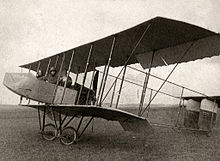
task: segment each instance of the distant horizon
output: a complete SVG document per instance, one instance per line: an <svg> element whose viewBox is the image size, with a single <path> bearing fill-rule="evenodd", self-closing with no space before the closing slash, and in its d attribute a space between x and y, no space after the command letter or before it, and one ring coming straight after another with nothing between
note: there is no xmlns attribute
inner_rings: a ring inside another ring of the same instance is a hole
<svg viewBox="0 0 220 161"><path fill-rule="evenodd" d="M107 1L101 2L98 0L91 1L87 0L83 1L68 1L65 3L56 0L49 2L41 0L35 2L26 0L15 2L11 0L1 1L0 12L1 23L0 28L1 41L0 42L0 52L2 68L0 72L0 104L9 104L16 105L19 101L19 97L9 90L2 84L5 72L21 72L19 65L34 61L71 48L75 46L81 45L124 30L155 17L159 16L186 22L192 24L205 28L218 33L220 32L220 2L212 0L208 1L204 0L196 1L191 1L187 0L181 1L170 0L164 1L138 1L134 0L128 1L123 0L113 1ZM220 56L208 58L180 64L172 75L169 80L198 91L207 95L220 95L220 74L218 74L220 70ZM126 103L139 102L142 89L138 88L124 82L120 103ZM173 66L169 65L152 69L152 73L165 79ZM143 84L144 75L133 71L129 71L127 78L137 82L135 83ZM162 90L176 96L180 96L181 89L166 84ZM173 103L177 101L166 97L159 95L153 103ZM151 79L148 86L158 90L161 81ZM116 76L120 68L111 69Z"/></svg>

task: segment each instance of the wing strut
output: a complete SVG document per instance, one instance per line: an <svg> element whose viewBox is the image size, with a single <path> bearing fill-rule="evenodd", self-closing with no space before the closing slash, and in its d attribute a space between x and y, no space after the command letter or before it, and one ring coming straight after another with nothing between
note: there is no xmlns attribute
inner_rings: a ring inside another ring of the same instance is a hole
<svg viewBox="0 0 220 161"><path fill-rule="evenodd" d="M38 63L37 72L38 73L40 69L41 64L40 60Z"/></svg>
<svg viewBox="0 0 220 161"><path fill-rule="evenodd" d="M31 65L30 63L28 72L30 73L31 69Z"/></svg>
<svg viewBox="0 0 220 161"><path fill-rule="evenodd" d="M75 55L75 50L73 50L70 61L68 69L67 78L65 81L63 92L62 91L61 104L62 104L64 97L66 89L68 78L69 77L72 64L74 55Z"/></svg>
<svg viewBox="0 0 220 161"><path fill-rule="evenodd" d="M40 132L42 130L41 123L41 119L40 110L38 106L38 114L39 124Z"/></svg>
<svg viewBox="0 0 220 161"><path fill-rule="evenodd" d="M124 70L122 77L122 78L119 91L118 97L116 103L116 107L117 109L120 97L123 84L125 76L126 71L127 67L126 69L127 65L125 65Z"/></svg>
<svg viewBox="0 0 220 161"><path fill-rule="evenodd" d="M77 71L75 79L75 83L77 83L79 74L79 72L78 72L80 67L78 67L78 71Z"/></svg>
<svg viewBox="0 0 220 161"><path fill-rule="evenodd" d="M59 81L61 74L64 62L66 54L64 52L64 55L63 55L61 64L58 75L56 84L56 88L54 90L53 97L53 101L52 102L54 103L56 95L56 94L58 87Z"/></svg>
<svg viewBox="0 0 220 161"><path fill-rule="evenodd" d="M133 55L140 43L146 34L149 29L150 29L151 25L150 23L146 28L138 41L132 50L128 58L125 62L123 67L119 73L117 77L118 79L120 75L121 74L125 67L126 66ZM116 79L112 84L111 86L102 100L99 101L103 102L105 100L112 88L116 82Z"/></svg>
<svg viewBox="0 0 220 161"><path fill-rule="evenodd" d="M92 78L90 89L92 86L93 91L94 89L95 94L94 94L96 97L97 87L98 85L99 71L97 71L95 70L96 66L96 56L94 52L93 56L94 64L93 63L94 67L93 71L94 73L92 74L94 74Z"/></svg>
<svg viewBox="0 0 220 161"><path fill-rule="evenodd" d="M112 95L110 106L111 108L114 100L114 98L115 92L118 78L116 77L115 76L116 80L115 79L116 83L114 85ZM110 74L109 76L111 76Z"/></svg>
<svg viewBox="0 0 220 161"><path fill-rule="evenodd" d="M59 55L57 55L54 67L56 68L58 63L59 57Z"/></svg>
<svg viewBox="0 0 220 161"><path fill-rule="evenodd" d="M149 102L150 102L152 98L153 90L151 88L150 93ZM150 110L150 104L149 107L147 109L147 118Z"/></svg>
<svg viewBox="0 0 220 161"><path fill-rule="evenodd" d="M102 103L101 99L102 100L103 95L106 83L108 75L110 65L113 53L113 52L115 45L116 38L114 35L113 39L110 53L107 65L106 72L105 71L103 78L104 76L104 80L103 84L104 82L102 89L100 89L101 91L100 99L99 104L100 107Z"/></svg>
<svg viewBox="0 0 220 161"><path fill-rule="evenodd" d="M176 119L176 123L175 126L177 126L179 121L180 112L182 107L182 104L184 104L184 100L182 98L183 97L183 93L184 93L184 87L183 86L181 91L181 95L180 95L179 109L178 108L177 119ZM183 103L182 103L183 102Z"/></svg>
<svg viewBox="0 0 220 161"><path fill-rule="evenodd" d="M51 62L51 58L50 58L45 72L45 76L47 77L49 69Z"/></svg>
<svg viewBox="0 0 220 161"><path fill-rule="evenodd" d="M96 104L97 106L99 103L99 102L101 91L103 84L103 82L105 74L107 68L107 64L105 64L104 71L102 75L101 85L100 83L100 85L98 94Z"/></svg>
<svg viewBox="0 0 220 161"><path fill-rule="evenodd" d="M78 96L77 103L75 104L79 104L80 98L82 91L83 88L86 80L88 67L90 63L90 58L92 53L93 45L92 43L90 46L90 48L89 53L87 59L87 61L84 73L83 82L80 88L80 90Z"/></svg>
<svg viewBox="0 0 220 161"><path fill-rule="evenodd" d="M149 68L148 73L145 74L145 78L143 87L142 92L141 98L139 106L138 115L140 116L144 102L146 94L146 91L150 77L150 75L149 75L151 71L151 67L153 62L155 51L156 50L153 50L152 55L151 61L149 65Z"/></svg>
<svg viewBox="0 0 220 161"><path fill-rule="evenodd" d="M147 106L145 108L140 115L141 117L154 99L158 93L167 81L176 68L184 57L188 52L194 44L195 42L196 41L193 42L191 44L186 50L183 54L182 57L180 57L179 61L178 61L171 71L168 75L167 77L159 88L156 92L152 98L149 102Z"/></svg>

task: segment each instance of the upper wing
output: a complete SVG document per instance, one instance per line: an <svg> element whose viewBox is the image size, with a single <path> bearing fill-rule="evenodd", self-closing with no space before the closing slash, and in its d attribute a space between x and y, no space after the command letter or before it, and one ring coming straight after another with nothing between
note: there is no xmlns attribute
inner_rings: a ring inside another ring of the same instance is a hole
<svg viewBox="0 0 220 161"><path fill-rule="evenodd" d="M68 112L68 116L87 116L103 118L107 120L118 121L126 131L131 131L135 132L148 134L153 132L153 129L150 124L146 118L135 115L131 113L127 112L117 109L108 108L104 108L96 106L86 105L48 105L50 106L44 105L32 105L28 104L30 105L25 105L27 106L35 108L40 108L43 112L43 108L53 108L53 110L61 113L66 115Z"/></svg>
<svg viewBox="0 0 220 161"><path fill-rule="evenodd" d="M211 36L200 39L199 40L191 41L179 45L173 46L166 48L157 50L154 55L155 55L151 66L152 67L162 66L168 64L172 64L186 62L204 58L207 57L217 56L220 55L220 35L213 35L215 36ZM136 57L140 63L143 68L145 69L149 67L152 54L153 51L148 51L150 52L146 52L139 54L137 54Z"/></svg>
<svg viewBox="0 0 220 161"><path fill-rule="evenodd" d="M134 53L131 57L127 65L140 62L143 67L148 67L148 60L151 56L150 52L154 50L162 51L163 49L168 48L193 41L216 35L216 33L210 31L187 23L169 19L160 17L157 17L150 20L126 30L93 42L77 47L37 61L27 64L20 66L24 68L28 68L31 66L32 70L37 71L38 63L41 62L41 69L46 70L49 61L51 58L51 64L53 64L57 61L58 67L61 63L63 54L65 53L64 67L67 69L73 49L75 53L73 60L73 64L71 68L71 72L75 73L79 73L84 71L87 58L90 49L90 45L93 44L93 50L90 63L88 70L89 71L93 70L94 67L102 66L105 65L108 59L112 43L113 37L114 35L116 37L116 41L111 62L110 66L113 67L122 66L130 55L132 51L136 45L147 28L148 29L143 38L140 42L136 49ZM165 60L167 60L168 64L175 63L176 59L180 53L174 53L162 55ZM184 61L194 60L198 58L202 58L208 56L218 55L218 53L206 54L198 55L198 53L194 54L192 51L191 54L195 55L191 58L191 56L187 57ZM152 66L165 65L160 59Z"/></svg>

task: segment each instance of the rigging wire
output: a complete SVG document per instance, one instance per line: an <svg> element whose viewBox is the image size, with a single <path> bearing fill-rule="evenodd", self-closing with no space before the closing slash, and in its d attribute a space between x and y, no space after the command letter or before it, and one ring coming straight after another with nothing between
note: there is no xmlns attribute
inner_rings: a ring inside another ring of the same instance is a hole
<svg viewBox="0 0 220 161"><path fill-rule="evenodd" d="M151 25L150 23L146 28L145 30L138 41L135 46L132 50L131 53L128 58L125 62L123 66L123 67L119 73L117 77L118 78L122 72L129 61L133 55L141 41L144 37L148 30L150 29ZM105 95L105 96L101 101L100 99L101 103L106 99L106 98L109 93L116 82L116 79L112 84L111 86Z"/></svg>
<svg viewBox="0 0 220 161"><path fill-rule="evenodd" d="M157 95L158 93L167 81L176 68L184 57L188 52L194 44L196 42L192 42L191 44L187 49L179 60L168 75L162 84L156 92L152 98L149 102L147 106L145 108L140 115L141 116L142 116L151 103Z"/></svg>

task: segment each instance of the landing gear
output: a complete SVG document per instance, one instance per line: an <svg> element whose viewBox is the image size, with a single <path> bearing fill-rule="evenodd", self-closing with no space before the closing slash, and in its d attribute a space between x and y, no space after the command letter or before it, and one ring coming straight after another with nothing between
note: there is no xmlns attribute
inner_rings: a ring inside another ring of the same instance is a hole
<svg viewBox="0 0 220 161"><path fill-rule="evenodd" d="M62 134L60 136L60 140L62 144L66 145L70 145L74 143L77 138L77 134L75 129L74 128L69 126L70 127L66 127L62 130Z"/></svg>
<svg viewBox="0 0 220 161"><path fill-rule="evenodd" d="M68 112L62 120L61 113L57 113L59 114L59 127L56 120L58 119L55 117L55 113L52 108L52 112L54 124L51 123L45 124L46 121L45 116L46 118L46 113L48 112L46 108L48 108L49 107L45 107L43 111L43 122L41 126L41 120L40 113L38 113L39 119L39 123L42 136L45 140L51 141L57 138L60 139L60 142L65 145L70 145L76 142L76 140L80 138L89 125L93 119L93 117L89 119L89 120L85 126L82 130L79 130L82 124L84 117L81 117L81 118L76 129L70 126L68 126L70 123L75 117L76 116L72 116L68 121L64 121L67 119L68 115ZM79 134L77 133L80 131L81 131ZM65 124L63 123L66 122Z"/></svg>
<svg viewBox="0 0 220 161"><path fill-rule="evenodd" d="M55 139L57 135L57 131L55 127L56 126L50 123L48 125L47 123L44 127L44 130L42 132L42 137L46 140L47 140L51 141Z"/></svg>
<svg viewBox="0 0 220 161"><path fill-rule="evenodd" d="M73 144L76 140L77 139L77 135L76 130L72 127L66 127L62 129L62 132L57 129L56 129L55 125L50 123L51 124L46 124L44 127L44 131L42 131L42 137L46 140L51 141L55 139L55 138L59 138L62 144L63 143L65 145L69 145Z"/></svg>

